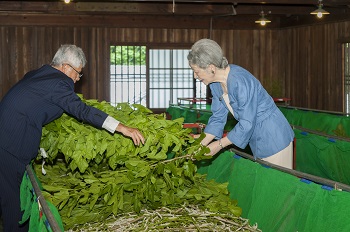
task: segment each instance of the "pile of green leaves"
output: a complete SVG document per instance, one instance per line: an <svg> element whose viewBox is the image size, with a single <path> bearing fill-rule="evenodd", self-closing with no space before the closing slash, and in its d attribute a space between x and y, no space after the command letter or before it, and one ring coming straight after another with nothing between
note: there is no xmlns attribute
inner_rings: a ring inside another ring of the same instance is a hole
<svg viewBox="0 0 350 232"><path fill-rule="evenodd" d="M134 212L138 213L145 208L151 209L171 205L181 205L185 203L195 204L214 212L221 211L231 213L237 216L241 215L241 209L237 206L237 202L229 198L226 184L220 184L213 181L207 181L205 176L197 173L197 168L193 160L198 160L210 158L207 154L209 149L200 145L201 138L195 141L191 135L191 129L182 129L183 119L173 120L166 120L165 115L154 114L148 109L140 105L118 104L115 108L106 102L101 102L83 99L86 103L102 110L128 126L138 128L146 139L145 144L138 147L134 145L131 139L117 133L111 134L104 130L100 130L78 121L74 118L65 115L44 127L42 137L41 146L47 151L51 165L45 167L47 173L45 176L38 174L43 187L43 195L58 208L66 229L89 222L101 221L111 215L127 212ZM41 165L35 165L36 172L40 173Z"/></svg>
<svg viewBox="0 0 350 232"><path fill-rule="evenodd" d="M98 129L88 124L81 123L74 118L64 114L58 119L46 125L43 129L42 138L40 146L46 150L49 155L50 162L56 158L57 154L62 153L71 170L74 171L77 167L81 173L84 173L89 166L93 164L99 164L103 159L107 159L110 167L114 170L119 165L125 165L125 161L129 161L134 158L145 158L151 160L162 160L166 159L169 152L179 153L181 149L194 141L190 133L190 129L184 130L182 127L183 119L181 118L173 121L165 119L165 114L154 114L148 109L141 105L135 104L121 103L114 107L106 102L99 102L96 100L84 100L86 103L99 109L107 113L124 124L131 127L138 128L142 133L146 139L145 145L139 147L135 146L130 138L125 137L120 133L111 134L105 130Z"/></svg>

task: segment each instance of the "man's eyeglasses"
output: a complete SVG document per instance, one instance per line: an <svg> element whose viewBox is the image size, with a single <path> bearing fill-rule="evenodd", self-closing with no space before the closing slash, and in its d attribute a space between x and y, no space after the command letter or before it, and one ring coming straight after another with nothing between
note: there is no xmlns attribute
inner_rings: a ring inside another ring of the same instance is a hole
<svg viewBox="0 0 350 232"><path fill-rule="evenodd" d="M80 79L83 75L83 73L82 72L78 72L73 66L67 63L64 64L67 65L71 67L76 73L78 73Z"/></svg>

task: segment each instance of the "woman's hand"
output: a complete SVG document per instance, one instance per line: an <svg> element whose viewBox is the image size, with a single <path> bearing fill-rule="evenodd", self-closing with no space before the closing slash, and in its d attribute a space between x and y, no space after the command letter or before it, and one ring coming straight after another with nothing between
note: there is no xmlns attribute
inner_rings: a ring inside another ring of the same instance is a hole
<svg viewBox="0 0 350 232"><path fill-rule="evenodd" d="M227 137L223 137L223 138L213 142L208 145L208 146L210 150L211 151L209 155L215 156L214 155L216 154L225 147L231 144L232 144L228 138Z"/></svg>
<svg viewBox="0 0 350 232"><path fill-rule="evenodd" d="M222 149L222 146L220 146L220 140L216 140L218 141L215 141L209 144L208 147L210 149L210 153L208 155L214 156L216 154Z"/></svg>
<svg viewBox="0 0 350 232"><path fill-rule="evenodd" d="M125 136L132 138L133 141L135 145L140 145L140 143L144 144L145 140L143 136L139 130L137 129L126 126L121 123L120 122L115 130L121 133Z"/></svg>

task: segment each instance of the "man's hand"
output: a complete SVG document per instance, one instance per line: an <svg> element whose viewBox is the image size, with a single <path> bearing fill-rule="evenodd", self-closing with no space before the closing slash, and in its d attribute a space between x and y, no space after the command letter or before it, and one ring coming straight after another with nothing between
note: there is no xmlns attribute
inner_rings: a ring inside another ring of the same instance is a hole
<svg viewBox="0 0 350 232"><path fill-rule="evenodd" d="M128 127L124 125L121 123L119 123L116 129L116 131L121 133L125 136L132 138L133 141L135 145L140 145L140 143L144 144L145 140L143 136L139 130L134 128Z"/></svg>

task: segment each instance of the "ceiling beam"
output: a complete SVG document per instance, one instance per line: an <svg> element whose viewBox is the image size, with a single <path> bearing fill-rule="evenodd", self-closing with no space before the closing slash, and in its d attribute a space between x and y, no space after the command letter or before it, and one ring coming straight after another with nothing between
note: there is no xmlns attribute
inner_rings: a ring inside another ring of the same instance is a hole
<svg viewBox="0 0 350 232"><path fill-rule="evenodd" d="M101 2L110 2L129 3L133 2L146 3L158 2L159 3L171 3L175 2L175 4L182 3L186 3L207 4L233 4L238 5L242 4L267 5L273 4L274 5L316 5L318 4L318 0L173 0L118 0L101 0ZM344 6L349 5L349 0L323 0L322 2L324 6L333 5ZM71 0L74 2L96 2L96 0ZM34 1L32 0L26 0L29 1ZM56 0L50 0L53 1L58 1Z"/></svg>
<svg viewBox="0 0 350 232"><path fill-rule="evenodd" d="M140 14L165 15L169 14L184 15L205 15L209 16L222 15L258 15L263 9L266 14L279 15L307 15L316 8L315 6L301 5L284 6L278 5L251 5L229 4L207 4L200 7L194 3L179 3L174 5L166 2L158 3L151 2L147 3L142 3L133 1L128 3L122 2L76 2L72 4L65 4L62 2L45 2L13 1L0 1L0 12L17 12L36 13L43 12L41 13L77 14L75 13L92 14L116 13L123 14ZM343 14L350 13L350 8L339 7L337 8L326 8L332 14ZM204 1L207 2L215 2L213 1Z"/></svg>
<svg viewBox="0 0 350 232"><path fill-rule="evenodd" d="M267 18L273 22L264 28L279 28L304 25L338 21L349 20L350 16L350 7L341 7L333 6L324 8L331 13L320 20L315 17L310 15L310 12L316 9L316 5L298 4L294 4L301 1L304 3L312 1L308 0L293 0L293 4L286 5L280 4L288 1L286 0L278 0L279 4L249 4L257 1L249 0L245 0L244 4L221 0L185 1L175 0L176 4L174 5L168 1L155 0L151 1L116 1L118 0L107 2L104 0L97 2L97 0L76 0L70 4L65 4L62 0L32 1L0 1L0 21L2 25L49 25L50 23L60 25L66 25L68 19L75 23L71 26L84 25L88 21L89 25L110 26L116 26L118 22L122 22L122 26L147 28L208 28L208 25L212 23L213 27L217 29L259 28L254 22L259 17L259 13L263 10ZM342 3L346 0L323 0L332 3ZM52 19L52 22L42 21L43 16Z"/></svg>
<svg viewBox="0 0 350 232"><path fill-rule="evenodd" d="M191 3L208 4L212 3L219 4L221 3L232 4L232 3L239 4L243 3L248 4L272 4L295 5L317 5L318 0L174 0L176 4L177 3ZM154 2L173 3L173 0L101 0L100 2L111 2L128 3L132 2L149 3ZM350 1L346 0L323 0L323 4L328 5L326 4L333 5L348 5ZM22 0L22 2L57 2L63 0ZM98 0L72 0L72 2L95 2Z"/></svg>
<svg viewBox="0 0 350 232"><path fill-rule="evenodd" d="M87 15L72 14L68 15L58 14L34 13L18 13L9 14L0 12L0 21L2 26L63 26L67 27L92 26L102 27L125 28L137 28L141 29L150 28L187 29L203 29L224 30L255 29L259 30L270 29L276 29L306 25L312 25L330 22L338 22L343 20L350 21L350 14L346 15L330 15L320 20L315 17L305 16L278 17L271 15L269 18L272 22L263 27L255 23L257 15L248 15L220 17L196 16L162 15L121 15L117 14L105 15Z"/></svg>

